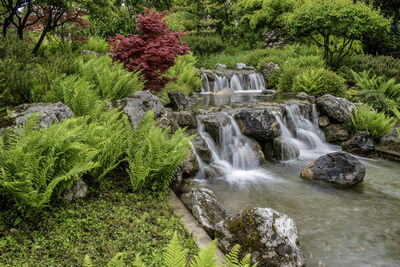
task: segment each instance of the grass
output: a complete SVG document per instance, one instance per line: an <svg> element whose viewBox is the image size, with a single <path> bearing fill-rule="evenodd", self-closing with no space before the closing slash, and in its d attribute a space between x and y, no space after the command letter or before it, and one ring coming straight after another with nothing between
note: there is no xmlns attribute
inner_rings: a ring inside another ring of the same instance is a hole
<svg viewBox="0 0 400 267"><path fill-rule="evenodd" d="M248 50L244 51L228 49L219 53L203 56L198 56L197 59L197 67L200 67L208 69L214 69L215 64L219 63L222 64L226 65L228 69L234 68L237 62L238 63L243 63L247 57L248 55L252 53L252 50Z"/></svg>
<svg viewBox="0 0 400 267"><path fill-rule="evenodd" d="M15 226L15 222L19 220L14 213L8 210L0 212L0 266L21 266L25 264L29 266L81 266L83 259L86 254L90 256L95 266L105 266L112 257L119 252L127 252L128 256L126 261L129 267L133 263L136 255L140 254L143 261L149 266L161 266L164 249L172 237L174 232L177 231L180 239L184 241L184 247L189 249L189 257L195 253L197 249L192 238L184 228L180 221L171 210L165 196L161 197L153 197L145 193L137 194L130 192L128 179L119 182L117 178L113 178L99 190L90 192L86 198L71 203L61 202L46 210L39 216L34 219L24 220Z"/></svg>

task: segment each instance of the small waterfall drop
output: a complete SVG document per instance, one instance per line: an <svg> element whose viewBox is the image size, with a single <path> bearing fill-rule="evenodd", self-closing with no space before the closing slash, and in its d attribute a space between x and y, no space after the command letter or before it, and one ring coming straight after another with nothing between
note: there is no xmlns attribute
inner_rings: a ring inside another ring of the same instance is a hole
<svg viewBox="0 0 400 267"><path fill-rule="evenodd" d="M201 72L202 84L201 82L201 87L202 93L210 93L210 83L206 74L202 73Z"/></svg>
<svg viewBox="0 0 400 267"><path fill-rule="evenodd" d="M287 119L282 118L280 114L274 113L275 118L280 126L281 132L280 137L281 141L291 146L297 147L300 152L300 159L313 159L321 155L340 150L330 145L325 142L325 137L323 133L319 128L318 121L318 115L314 104L312 108L311 117L310 119L310 115L301 111L298 105L288 105L286 108ZM293 131L289 130L290 124L293 128Z"/></svg>
<svg viewBox="0 0 400 267"><path fill-rule="evenodd" d="M212 161L208 167L215 170L216 178L220 178L230 183L239 184L243 184L264 180L276 179L273 174L262 168L250 140L242 134L236 122L231 116L227 115L230 119L230 123L220 128L220 137L217 142L205 131L204 126L199 120L198 123L198 132L207 144L212 154ZM206 178L206 174L207 173L200 171L196 178ZM206 165L197 154L195 155L202 163ZM207 166L203 168L207 170Z"/></svg>
<svg viewBox="0 0 400 267"><path fill-rule="evenodd" d="M214 74L214 79L213 81L209 78L205 72L201 72L200 75L202 77L201 90L201 94L207 94L219 91L227 87L231 89L236 92L253 92L258 93L265 89L265 84L263 76L259 73L254 72L250 73L239 73L241 72L234 73L230 72L226 73L220 72Z"/></svg>

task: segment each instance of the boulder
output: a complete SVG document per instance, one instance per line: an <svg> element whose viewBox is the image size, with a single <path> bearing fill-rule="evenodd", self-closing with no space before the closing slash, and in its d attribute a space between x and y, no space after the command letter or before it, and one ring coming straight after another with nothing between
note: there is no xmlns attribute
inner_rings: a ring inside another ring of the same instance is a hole
<svg viewBox="0 0 400 267"><path fill-rule="evenodd" d="M215 225L226 217L226 213L224 208L216 199L216 197L212 191L208 189L204 188L192 188L190 191L190 202L188 207L191 211L193 215L200 223L207 233L214 239L215 233Z"/></svg>
<svg viewBox="0 0 400 267"><path fill-rule="evenodd" d="M296 95L297 99L301 100L310 101L311 103L315 103L316 101L316 100L315 96L310 96L306 93L304 92L300 92L297 96Z"/></svg>
<svg viewBox="0 0 400 267"><path fill-rule="evenodd" d="M261 72L263 76L265 81L267 82L269 78L272 73L279 70L280 69L278 65L272 62L268 62L270 63L266 63L262 68Z"/></svg>
<svg viewBox="0 0 400 267"><path fill-rule="evenodd" d="M368 131L357 131L354 136L347 141L341 144L342 148L342 149L346 151L360 156L367 157L371 157L375 155L375 147L373 142Z"/></svg>
<svg viewBox="0 0 400 267"><path fill-rule="evenodd" d="M172 132L174 132L179 128L178 121L178 115L169 108L166 108L164 113L160 116L156 118L157 120L157 125L161 128L163 128L170 127Z"/></svg>
<svg viewBox="0 0 400 267"><path fill-rule="evenodd" d="M269 114L268 108L258 107L254 106L253 108L245 108L238 111L233 115L238 124L240 129L243 134L253 138L262 144L266 141L271 140L279 135L279 126L273 118L273 115Z"/></svg>
<svg viewBox="0 0 400 267"><path fill-rule="evenodd" d="M327 126L324 130L325 135L327 140L331 142L338 141L345 141L349 139L350 137L349 133L346 128L339 124L329 124L331 125Z"/></svg>
<svg viewBox="0 0 400 267"><path fill-rule="evenodd" d="M258 266L305 266L305 260L304 255L300 248L295 222L285 214L276 211L270 208L254 208L245 210L236 215L228 217L216 224L216 236L219 241L219 246L224 253L228 253L235 244L241 244L241 255L251 253L251 263L258 262Z"/></svg>
<svg viewBox="0 0 400 267"><path fill-rule="evenodd" d="M204 162L208 164L211 163L212 154L207 144L203 138L199 135L196 135L191 141L193 146L198 154Z"/></svg>
<svg viewBox="0 0 400 267"><path fill-rule="evenodd" d="M74 181L72 185L63 192L63 199L67 200L68 201L72 201L77 199L86 197L88 187L84 181L80 178L79 179Z"/></svg>
<svg viewBox="0 0 400 267"><path fill-rule="evenodd" d="M286 141L282 141L282 140L278 138L274 138L272 144L272 149L268 143L264 148L264 154L268 155L269 159L286 161L287 160L296 159L300 156L300 152L297 146L291 143Z"/></svg>
<svg viewBox="0 0 400 267"><path fill-rule="evenodd" d="M320 127L327 127L330 123L328 116L320 116L318 120L318 123Z"/></svg>
<svg viewBox="0 0 400 267"><path fill-rule="evenodd" d="M274 90L269 89L266 89L262 90L261 94L264 95L275 95L277 92Z"/></svg>
<svg viewBox="0 0 400 267"><path fill-rule="evenodd" d="M227 66L223 64L217 63L216 65L215 63L214 69L217 70L223 70L227 69Z"/></svg>
<svg viewBox="0 0 400 267"><path fill-rule="evenodd" d="M186 127L190 129L196 129L197 125L197 120L196 116L193 111L182 110L184 111L176 112L176 114L177 122L180 127Z"/></svg>
<svg viewBox="0 0 400 267"><path fill-rule="evenodd" d="M175 169L174 177L173 178L171 182L170 187L174 192L181 192L183 187L194 177L195 177L199 170L199 162L198 162L195 154L192 151L188 153L188 154L185 161L179 166Z"/></svg>
<svg viewBox="0 0 400 267"><path fill-rule="evenodd" d="M228 125L231 121L230 122L230 117L226 114L222 112L211 113L213 114L204 115L200 115L196 118L201 122L204 129L214 140L218 143L220 139L220 134L222 130L222 127Z"/></svg>
<svg viewBox="0 0 400 267"><path fill-rule="evenodd" d="M350 121L350 115L355 107L352 102L345 98L336 97L329 94L317 98L317 105L321 113L325 114L331 119L339 123L346 123Z"/></svg>
<svg viewBox="0 0 400 267"><path fill-rule="evenodd" d="M215 96L225 97L234 95L234 91L230 88L228 87L226 87L222 89L221 90L212 92L211 94Z"/></svg>
<svg viewBox="0 0 400 267"><path fill-rule="evenodd" d="M60 102L56 103L43 103L23 104L13 108L7 113L6 111L0 115L0 129L8 127L22 126L25 122L28 117L35 113L38 113L38 128L42 129L47 127L50 123L57 123L69 118L71 118L73 113L69 107Z"/></svg>
<svg viewBox="0 0 400 267"><path fill-rule="evenodd" d="M356 158L350 154L346 152L341 151L339 152L331 153L323 156L311 162L307 167L303 169L300 175L303 178L311 180L316 181L339 185L345 187L349 187L361 182L362 182L365 175L365 168L363 164Z"/></svg>
<svg viewBox="0 0 400 267"><path fill-rule="evenodd" d="M178 91L171 91L167 93L170 100L170 107L174 110L187 110L191 109L194 105L194 102L192 98L186 97L185 96L182 92Z"/></svg>
<svg viewBox="0 0 400 267"><path fill-rule="evenodd" d="M380 145L386 149L395 151L400 152L400 137L397 131L399 128L400 130L400 124L396 124L395 127L380 139Z"/></svg>
<svg viewBox="0 0 400 267"><path fill-rule="evenodd" d="M154 95L148 91L140 91L124 99L115 101L112 105L113 107L117 107L121 108L128 117L134 129L136 129L138 125L146 113L150 110L154 110L154 118L156 119L161 117L166 111L165 107L162 105L157 96Z"/></svg>

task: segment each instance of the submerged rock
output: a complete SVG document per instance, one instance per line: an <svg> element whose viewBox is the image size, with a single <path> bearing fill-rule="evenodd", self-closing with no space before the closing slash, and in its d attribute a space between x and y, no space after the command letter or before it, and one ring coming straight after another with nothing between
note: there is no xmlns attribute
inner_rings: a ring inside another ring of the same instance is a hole
<svg viewBox="0 0 400 267"><path fill-rule="evenodd" d="M170 100L170 107L174 110L186 110L190 109L194 106L194 102L192 98L186 97L185 96L182 92L178 91L171 91L167 93Z"/></svg>
<svg viewBox="0 0 400 267"><path fill-rule="evenodd" d="M331 124L325 128L324 132L327 140L331 142L338 141L345 141L349 139L350 137L349 133L346 128L339 124Z"/></svg>
<svg viewBox="0 0 400 267"><path fill-rule="evenodd" d="M220 139L220 134L222 130L221 128L224 126L228 125L230 122L230 117L226 114L222 112L218 112L214 113L205 115L200 115L197 117L199 120L204 126L204 130L218 143Z"/></svg>
<svg viewBox="0 0 400 267"><path fill-rule="evenodd" d="M70 108L64 104L60 102L56 103L43 103L23 104L13 108L8 112L10 113L5 112L0 115L0 129L8 127L22 126L24 124L28 117L35 113L38 113L38 128L42 129L47 127L50 123L57 123L72 117L72 112Z"/></svg>
<svg viewBox="0 0 400 267"><path fill-rule="evenodd" d="M400 124L398 124L393 127L391 131L390 131L380 139L380 145L386 149L395 151L400 152L400 137L398 134L397 129L400 129Z"/></svg>
<svg viewBox="0 0 400 267"><path fill-rule="evenodd" d="M365 174L365 168L363 164L356 158L350 154L346 152L341 151L325 155L311 162L307 167L303 169L300 175L301 177L306 179L334 184L339 185L345 187L349 187L363 181Z"/></svg>
<svg viewBox="0 0 400 267"><path fill-rule="evenodd" d="M154 118L156 119L161 117L166 111L165 107L162 105L157 96L153 95L150 91L140 91L124 99L115 101L112 105L115 107L120 107L123 111L128 117L134 129L136 129L138 125L143 118L146 113L151 110L154 110Z"/></svg>
<svg viewBox="0 0 400 267"><path fill-rule="evenodd" d="M211 94L215 96L225 97L234 95L234 91L230 88L228 87L226 87L218 91L212 92Z"/></svg>
<svg viewBox="0 0 400 267"><path fill-rule="evenodd" d="M366 157L370 157L375 155L375 147L373 142L368 131L358 131L352 138L345 142L341 145L343 150L358 155Z"/></svg>
<svg viewBox="0 0 400 267"><path fill-rule="evenodd" d="M276 211L270 208L254 208L245 210L234 216L229 216L216 224L216 236L219 240L219 246L224 253L228 253L235 244L241 244L241 255L251 253L251 260L253 263L258 262L258 266L305 266L305 259L302 251L301 251L297 234L297 230L295 222L285 214Z"/></svg>
<svg viewBox="0 0 400 267"><path fill-rule="evenodd" d="M328 94L321 97L317 98L317 105L321 113L325 114L331 119L337 122L342 123L346 123L350 121L350 115L355 107L352 102L345 98L336 97Z"/></svg>

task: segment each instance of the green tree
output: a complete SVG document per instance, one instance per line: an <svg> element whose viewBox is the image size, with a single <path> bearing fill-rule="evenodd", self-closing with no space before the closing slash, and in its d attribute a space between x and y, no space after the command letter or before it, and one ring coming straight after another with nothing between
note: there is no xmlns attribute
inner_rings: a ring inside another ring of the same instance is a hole
<svg viewBox="0 0 400 267"><path fill-rule="evenodd" d="M374 9L362 2L355 3L351 0L311 0L295 10L289 21L288 25L295 36L302 37L309 37L318 45L324 48L324 57L330 64L336 68L339 66L340 62L350 51L355 40L363 41L366 37L373 38L377 38L390 32L391 20L384 17L380 14L379 10ZM341 41L337 43L332 40L339 37Z"/></svg>

